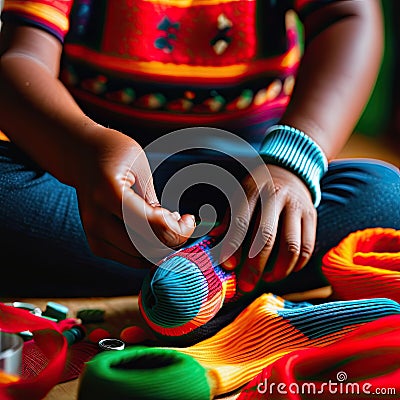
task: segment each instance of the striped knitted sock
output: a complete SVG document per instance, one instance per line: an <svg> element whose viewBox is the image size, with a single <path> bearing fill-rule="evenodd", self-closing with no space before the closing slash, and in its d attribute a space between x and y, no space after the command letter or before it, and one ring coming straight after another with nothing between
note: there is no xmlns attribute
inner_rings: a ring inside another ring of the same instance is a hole
<svg viewBox="0 0 400 400"><path fill-rule="evenodd" d="M383 296L400 302L400 231L389 228L370 228L354 232L343 239L340 243L325 254L322 261L322 270L332 287L334 298L344 300L379 297Z"/></svg>
<svg viewBox="0 0 400 400"><path fill-rule="evenodd" d="M241 390L237 400L280 400L284 399L297 400L313 400L319 398L326 400L338 400L336 399L356 400L381 397L377 393L381 393L383 398L397 398L400 391L400 371L398 367L400 360L400 315L394 315L381 318L361 326L346 335L341 339L330 345L322 347L312 347L292 352L266 367Z"/></svg>
<svg viewBox="0 0 400 400"><path fill-rule="evenodd" d="M218 241L215 237L207 236L200 241L167 257L156 267L144 282L139 300L139 305L143 316L149 326L162 343L173 346L190 346L211 336L228 324L256 297L258 293L253 293L242 299L236 292L236 281L234 272L226 272L214 262L212 250ZM342 300L382 297L400 301L399 289L400 281L400 232L390 228L371 228L351 233L324 256L322 271L333 288L335 299Z"/></svg>
<svg viewBox="0 0 400 400"><path fill-rule="evenodd" d="M184 348L135 346L119 352L106 352L94 357L87 365L81 380L79 400L95 398L107 400L111 397L131 399L149 399L156 394L157 399L182 399L191 398L205 400L240 389L254 378L265 368L285 356L300 350L312 348L316 350L337 342L361 326L366 326L369 322L391 316L400 316L400 304L386 298L351 301L340 301L316 305L305 302L293 303L271 294L263 294L253 302L230 324L208 339L189 347Z"/></svg>
<svg viewBox="0 0 400 400"><path fill-rule="evenodd" d="M176 344L187 342L197 329L205 325L215 316L225 303L231 302L240 298L236 293L236 277L234 272L223 270L216 262L217 257L212 251L218 243L219 238L212 236L205 236L195 243L168 256L155 266L143 282L142 289L139 295L139 306L143 317L156 336L164 341Z"/></svg>
<svg viewBox="0 0 400 400"><path fill-rule="evenodd" d="M241 387L252 379L265 367L287 354L297 350L312 347L322 347L337 341L345 335L361 325L385 316L400 314L400 304L385 298L370 299L354 301L340 301L314 305L306 302L296 303L290 302L271 294L264 294L259 297L249 306L230 324L208 339L189 347L178 349L183 353L193 357L208 370L217 386L213 391L216 395L228 393Z"/></svg>

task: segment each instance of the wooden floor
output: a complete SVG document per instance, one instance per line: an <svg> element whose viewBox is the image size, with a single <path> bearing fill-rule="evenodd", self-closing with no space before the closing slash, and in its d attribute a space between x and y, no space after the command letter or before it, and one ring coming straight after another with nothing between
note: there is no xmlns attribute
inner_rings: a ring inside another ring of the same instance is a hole
<svg viewBox="0 0 400 400"><path fill-rule="evenodd" d="M52 300L63 304L69 307L71 316L75 316L77 311L81 308L103 308L106 312L106 319L104 323L98 326L106 328L114 337L118 337L123 327L131 325L137 325L144 326L138 310L137 297L104 298L66 299L8 299L11 300L20 300L33 303L44 309L47 301ZM345 148L339 156L339 158L359 157L360 158L376 158L400 166L400 152L395 150L394 146L375 139L366 137L361 135L353 135ZM73 400L77 399L78 384L78 379L55 386L44 400ZM299 300L307 299L304 297Z"/></svg>

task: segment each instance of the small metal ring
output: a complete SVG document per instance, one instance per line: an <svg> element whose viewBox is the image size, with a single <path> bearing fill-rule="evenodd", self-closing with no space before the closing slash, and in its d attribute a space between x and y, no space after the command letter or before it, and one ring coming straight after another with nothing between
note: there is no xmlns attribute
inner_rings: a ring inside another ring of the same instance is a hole
<svg viewBox="0 0 400 400"><path fill-rule="evenodd" d="M112 338L104 338L99 341L98 344L101 349L107 351L111 351L115 350L119 351L125 349L125 343L122 341L118 339Z"/></svg>

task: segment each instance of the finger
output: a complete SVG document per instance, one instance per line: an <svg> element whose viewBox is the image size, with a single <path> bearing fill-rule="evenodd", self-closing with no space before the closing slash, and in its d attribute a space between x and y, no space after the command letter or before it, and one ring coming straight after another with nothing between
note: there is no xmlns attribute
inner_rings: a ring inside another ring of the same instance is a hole
<svg viewBox="0 0 400 400"><path fill-rule="evenodd" d="M252 236L251 243L251 247L248 256L244 262L238 279L238 284L241 291L248 292L253 290L262 276L267 265L276 240L276 236L278 228L280 210L283 206L273 201L267 201L263 209L259 214Z"/></svg>
<svg viewBox="0 0 400 400"><path fill-rule="evenodd" d="M222 267L227 270L230 271L234 270L240 266L241 262L242 252L242 248L239 248L237 251L221 264Z"/></svg>
<svg viewBox="0 0 400 400"><path fill-rule="evenodd" d="M132 162L130 170L127 177L127 182L132 182L132 178L135 181L133 186L138 195L144 199L150 204L159 204L158 198L155 191L153 177L151 169L149 164L148 159L143 149L137 153L135 158Z"/></svg>
<svg viewBox="0 0 400 400"><path fill-rule="evenodd" d="M119 218L112 214L106 213L100 210L91 215L90 221L84 221L85 231L88 237L98 238L99 240L103 240L111 244L125 253L136 257L141 255L133 244L131 239L128 234L125 224Z"/></svg>
<svg viewBox="0 0 400 400"><path fill-rule="evenodd" d="M262 274L262 267L258 265L255 257L251 258L247 256L244 260L242 266L241 264L238 276L238 287L239 291L244 292L248 292L252 291L255 287ZM255 224L256 229L253 229L252 234L250 239L250 243L253 243L257 231L260 224L261 213L258 211ZM236 264L240 264L242 253L238 251L233 255ZM245 251L245 256L248 251L244 246L240 248Z"/></svg>
<svg viewBox="0 0 400 400"><path fill-rule="evenodd" d="M294 268L299 258L302 240L302 226L301 222L302 218L301 210L300 206L293 206L289 205L283 210L282 231L279 241L279 250L277 259L272 271L266 273L264 280L268 282L277 281L282 279L289 275Z"/></svg>
<svg viewBox="0 0 400 400"><path fill-rule="evenodd" d="M213 227L209 233L209 235L214 237L218 237L222 235L228 230L230 218L231 218L230 214L230 210L228 210L225 214L220 224L217 225Z"/></svg>
<svg viewBox="0 0 400 400"><path fill-rule="evenodd" d="M196 226L195 217L188 214L180 216L178 212L172 212L160 206L159 202L154 189L153 180L147 158L145 158L139 163L141 170L136 175L135 185L135 190L130 186L124 188L123 200L124 210L124 218L125 222L128 217L132 225L128 224L135 231L148 241L161 242L170 248L174 248L182 246L193 233ZM126 182L132 182L128 178ZM136 190L140 191L137 194Z"/></svg>
<svg viewBox="0 0 400 400"><path fill-rule="evenodd" d="M155 250L163 246L164 255L169 252L168 246L163 245L152 229L149 221L147 215L157 208L149 204L134 191L128 184L128 180L126 180L126 185L122 187L115 185L110 186L109 196L105 197L97 194L96 199L99 205L96 210L90 209L90 213L85 211L89 208L80 205L80 212L86 234L101 239L106 235L106 240L115 245L116 240L121 241L120 247L127 253L136 256L135 252L131 247L132 243L135 248L138 244L142 244L139 253L142 254L145 250L147 259L153 256L147 250L150 243ZM169 218L176 220L176 215L165 210L169 214ZM127 243L130 239L131 244ZM109 225L109 229L105 228Z"/></svg>
<svg viewBox="0 0 400 400"><path fill-rule="evenodd" d="M128 254L115 247L115 246L101 239L93 237L88 237L89 246L94 254L99 257L115 261L127 266L140 269L149 269L154 264L143 258L139 256L133 256L132 254Z"/></svg>
<svg viewBox="0 0 400 400"><path fill-rule="evenodd" d="M160 205L154 186L154 183L152 175L151 175L146 178L146 180L144 179L137 180L138 184L135 186L135 190L138 190L138 193L141 194L144 199L151 205Z"/></svg>
<svg viewBox="0 0 400 400"><path fill-rule="evenodd" d="M136 257L144 257L155 262L168 254L171 250L160 247L153 243L146 242L137 232L133 231L128 227L117 217L115 215L98 211L96 214L95 222L93 222L85 230L88 236L108 243L112 246L124 253Z"/></svg>
<svg viewBox="0 0 400 400"><path fill-rule="evenodd" d="M193 233L196 227L195 217L193 215L185 214L177 218L179 214L176 212L172 213L164 208L160 207L156 208L153 208L153 213L147 217L153 230L162 243L171 248L175 248L184 244L190 237Z"/></svg>
<svg viewBox="0 0 400 400"><path fill-rule="evenodd" d="M293 270L295 272L300 270L307 264L311 257L315 246L316 236L317 215L315 210L311 210L313 211L302 216L302 239L300 255L298 260Z"/></svg>
<svg viewBox="0 0 400 400"><path fill-rule="evenodd" d="M253 232L254 234L248 256L250 258L257 258L260 263L266 264L274 244L280 216L284 204L283 203L282 196L278 196L275 192L271 194L268 188L265 188L262 192L260 198L261 199L260 206L261 211L260 212L259 224Z"/></svg>
<svg viewBox="0 0 400 400"><path fill-rule="evenodd" d="M187 215L183 215L178 221L175 214L162 207L153 207L150 205L132 189L129 188L124 190L123 199L123 219L126 225L132 230L140 235L144 239L149 242L170 247L175 247L185 242L192 234L195 228L195 221L193 216Z"/></svg>
<svg viewBox="0 0 400 400"><path fill-rule="evenodd" d="M247 178L244 182L242 187L236 191L231 204L230 216L231 216L228 230L221 244L220 262L223 263L239 250L244 241L247 234L251 219L253 213L259 197L259 191L252 178Z"/></svg>
<svg viewBox="0 0 400 400"><path fill-rule="evenodd" d="M242 252L240 247L236 252L226 259L227 260L222 261L222 257L220 257L220 265L225 269L231 271L237 268L240 264L241 256ZM229 226L229 222L231 217L230 214L230 209L225 214L221 224L214 228L210 233L211 236L217 237L221 235L227 231Z"/></svg>

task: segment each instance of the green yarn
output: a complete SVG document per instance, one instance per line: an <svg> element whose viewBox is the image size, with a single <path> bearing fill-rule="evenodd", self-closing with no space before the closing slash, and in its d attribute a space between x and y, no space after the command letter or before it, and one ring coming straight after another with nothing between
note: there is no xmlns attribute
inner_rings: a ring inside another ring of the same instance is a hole
<svg viewBox="0 0 400 400"><path fill-rule="evenodd" d="M172 349L155 348L140 346L133 346L121 351L111 351L98 354L86 363L79 383L78 400L108 400L112 399L125 400L185 400L189 399L198 400L208 400L212 398L211 390L206 371L194 358Z"/></svg>

